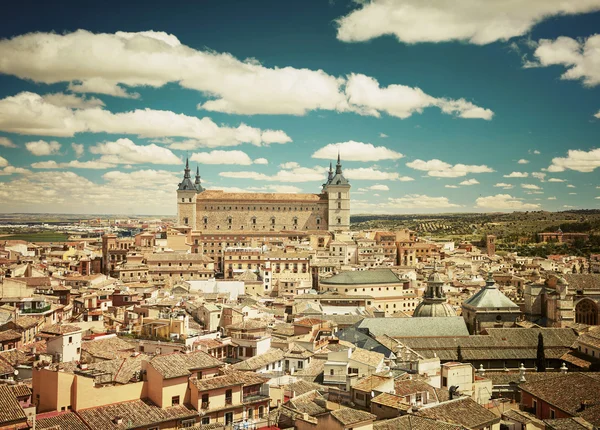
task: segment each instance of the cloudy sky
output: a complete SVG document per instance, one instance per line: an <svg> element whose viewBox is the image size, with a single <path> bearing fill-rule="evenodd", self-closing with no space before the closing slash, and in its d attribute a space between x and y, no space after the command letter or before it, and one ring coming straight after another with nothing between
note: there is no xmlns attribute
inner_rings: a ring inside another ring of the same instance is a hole
<svg viewBox="0 0 600 430"><path fill-rule="evenodd" d="M204 187L238 191L319 192L329 162L341 152L346 176L351 180L353 213L407 213L499 211L600 207L600 33L600 0L465 0L424 2L420 0L326 1L260 1L206 0L201 2L173 1L151 6L146 2L44 2L20 1L4 7L0 38L0 212L175 214L175 192L187 156L200 170Z"/></svg>

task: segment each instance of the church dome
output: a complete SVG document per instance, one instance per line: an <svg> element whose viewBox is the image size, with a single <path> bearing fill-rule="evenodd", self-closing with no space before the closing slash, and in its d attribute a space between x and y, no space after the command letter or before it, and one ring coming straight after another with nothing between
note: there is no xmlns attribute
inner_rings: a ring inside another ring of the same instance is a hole
<svg viewBox="0 0 600 430"><path fill-rule="evenodd" d="M452 306L445 302L436 302L422 301L416 308L414 312L413 317L455 317L456 313Z"/></svg>

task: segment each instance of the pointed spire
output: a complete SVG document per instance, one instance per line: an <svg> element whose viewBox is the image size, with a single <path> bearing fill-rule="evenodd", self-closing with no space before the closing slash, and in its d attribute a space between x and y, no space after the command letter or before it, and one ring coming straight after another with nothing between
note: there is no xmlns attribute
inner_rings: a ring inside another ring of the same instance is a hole
<svg viewBox="0 0 600 430"><path fill-rule="evenodd" d="M334 175L333 174L332 162L330 162L330 165L328 175L328 183L330 183L333 178Z"/></svg>
<svg viewBox="0 0 600 430"><path fill-rule="evenodd" d="M194 181L195 187L198 193L204 191L204 190L201 185L201 177L199 171L199 166L197 166L196 174L195 179L195 183Z"/></svg>
<svg viewBox="0 0 600 430"><path fill-rule="evenodd" d="M184 178L190 178L189 160L190 159L186 158L186 166L184 172Z"/></svg>
<svg viewBox="0 0 600 430"><path fill-rule="evenodd" d="M192 182L191 180L189 164L189 160L190 159L186 158L186 166L184 170L184 176L183 180L179 185L178 190L193 190L196 188Z"/></svg>
<svg viewBox="0 0 600 430"><path fill-rule="evenodd" d="M336 174L342 174L342 168L340 154L339 149L338 151L338 155L336 167Z"/></svg>

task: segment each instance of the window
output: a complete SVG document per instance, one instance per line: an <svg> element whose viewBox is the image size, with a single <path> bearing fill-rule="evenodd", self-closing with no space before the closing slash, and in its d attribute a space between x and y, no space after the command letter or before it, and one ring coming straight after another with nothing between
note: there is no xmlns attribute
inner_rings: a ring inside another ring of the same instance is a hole
<svg viewBox="0 0 600 430"><path fill-rule="evenodd" d="M225 414L225 424L228 425L232 424L233 422L233 412L228 412L226 413Z"/></svg>
<svg viewBox="0 0 600 430"><path fill-rule="evenodd" d="M532 401L532 405L533 413L536 414L537 414L537 401L535 399Z"/></svg>
<svg viewBox="0 0 600 430"><path fill-rule="evenodd" d="M72 336L70 336L68 340L69 345L71 342L72 344Z"/></svg>
<svg viewBox="0 0 600 430"><path fill-rule="evenodd" d="M226 405L231 405L232 403L232 391L231 389L227 389L225 395L225 401Z"/></svg>
<svg viewBox="0 0 600 430"><path fill-rule="evenodd" d="M196 423L195 419L189 419L185 420L182 420L181 424L181 428L189 428L193 427Z"/></svg>
<svg viewBox="0 0 600 430"><path fill-rule="evenodd" d="M175 406L180 404L180 396L173 396L172 399L172 406Z"/></svg>
<svg viewBox="0 0 600 430"><path fill-rule="evenodd" d="M208 409L209 405L209 394L207 393L203 394L202 393L201 404L201 409Z"/></svg>
<svg viewBox="0 0 600 430"><path fill-rule="evenodd" d="M556 414L555 415L555 410L551 409L550 410L550 418L553 419L555 418Z"/></svg>
<svg viewBox="0 0 600 430"><path fill-rule="evenodd" d="M264 406L259 406L258 413L258 417L262 419L264 416Z"/></svg>
<svg viewBox="0 0 600 430"><path fill-rule="evenodd" d="M298 369L303 369L303 361L298 361Z"/></svg>
<svg viewBox="0 0 600 430"><path fill-rule="evenodd" d="M198 371L197 374L197 379L202 379L203 375L202 371Z"/></svg>
<svg viewBox="0 0 600 430"><path fill-rule="evenodd" d="M341 209L341 202L338 202L337 204L337 208L340 209Z"/></svg>
<svg viewBox="0 0 600 430"><path fill-rule="evenodd" d="M210 424L210 417L202 417L201 422L201 424L205 425Z"/></svg>

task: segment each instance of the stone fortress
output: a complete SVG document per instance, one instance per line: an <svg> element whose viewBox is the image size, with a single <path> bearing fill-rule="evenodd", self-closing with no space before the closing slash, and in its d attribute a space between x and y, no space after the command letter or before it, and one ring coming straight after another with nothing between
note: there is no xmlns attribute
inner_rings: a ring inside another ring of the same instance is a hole
<svg viewBox="0 0 600 430"><path fill-rule="evenodd" d="M194 230L205 232L212 232L225 230L258 232L281 231L309 231L322 230L334 232L350 230L350 184L343 174L339 153L335 171L330 163L327 180L319 194L269 193L231 193L220 190L207 190L202 187L198 167L196 173L195 181L192 180L187 159L183 180L179 185L177 190L178 226L187 226Z"/></svg>

